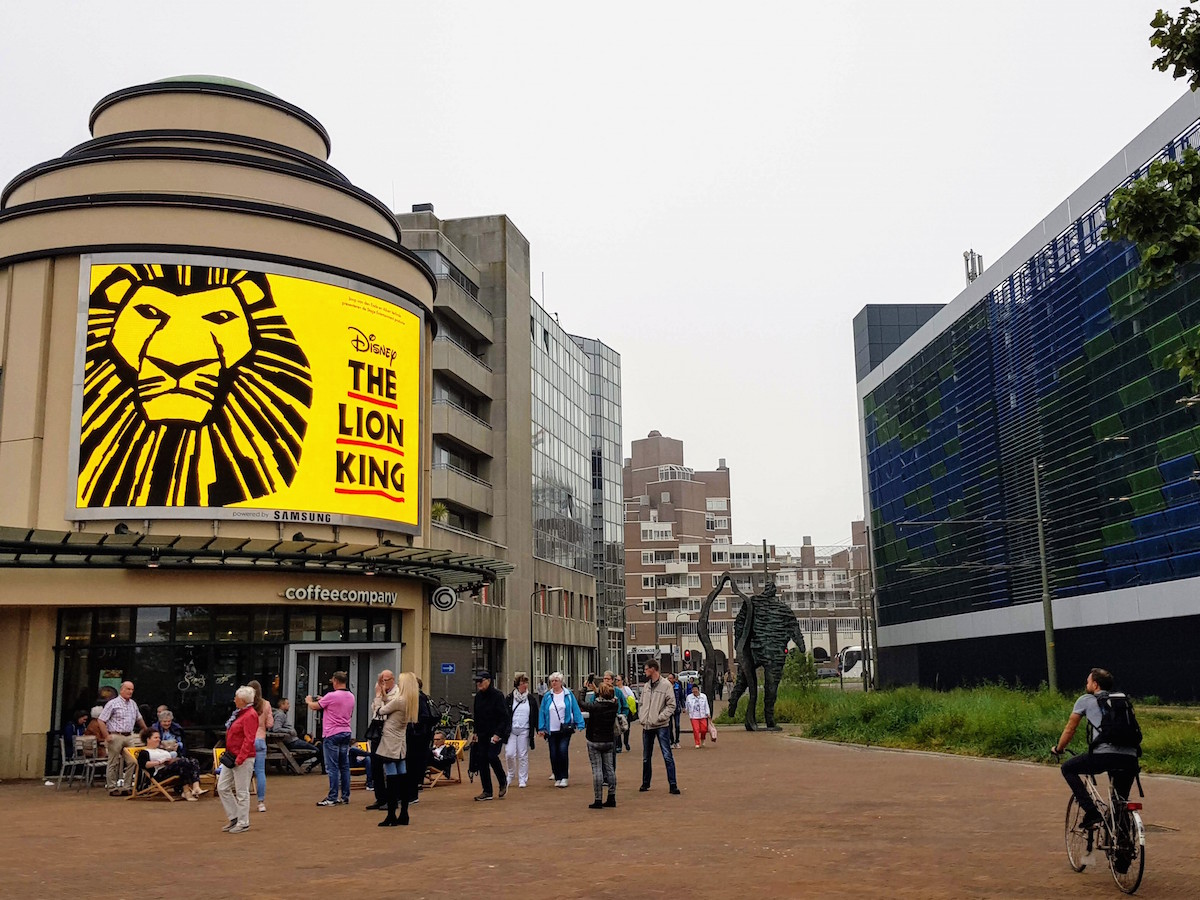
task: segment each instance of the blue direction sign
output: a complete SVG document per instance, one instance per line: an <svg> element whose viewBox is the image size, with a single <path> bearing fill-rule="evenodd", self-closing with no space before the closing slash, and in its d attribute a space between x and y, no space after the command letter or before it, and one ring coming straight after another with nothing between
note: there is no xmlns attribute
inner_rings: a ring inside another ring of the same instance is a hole
<svg viewBox="0 0 1200 900"><path fill-rule="evenodd" d="M453 663L441 663L441 674L447 675L451 674L455 674L456 669L456 665Z"/></svg>

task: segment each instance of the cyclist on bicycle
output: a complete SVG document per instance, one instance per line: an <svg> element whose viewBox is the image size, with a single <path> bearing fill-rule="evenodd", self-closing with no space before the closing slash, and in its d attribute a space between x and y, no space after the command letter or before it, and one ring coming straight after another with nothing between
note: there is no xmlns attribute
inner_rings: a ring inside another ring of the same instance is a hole
<svg viewBox="0 0 1200 900"><path fill-rule="evenodd" d="M1109 773L1116 792L1123 800L1127 799L1134 780L1139 772L1137 748L1122 747L1107 743L1092 744L1093 735L1100 729L1102 714L1095 694L1100 691L1112 691L1114 684L1113 676L1106 669L1094 668L1089 672L1086 682L1086 692L1076 702L1066 726L1052 752L1057 758L1071 742L1081 718L1087 718L1089 746L1088 752L1077 755L1062 763L1061 771L1085 815L1080 824L1085 830L1100 823L1101 818L1084 784L1083 776Z"/></svg>

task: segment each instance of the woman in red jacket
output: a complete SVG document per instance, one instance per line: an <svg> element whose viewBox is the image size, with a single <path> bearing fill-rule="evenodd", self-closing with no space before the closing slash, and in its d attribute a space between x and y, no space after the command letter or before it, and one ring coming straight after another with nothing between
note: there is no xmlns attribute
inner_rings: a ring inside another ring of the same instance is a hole
<svg viewBox="0 0 1200 900"><path fill-rule="evenodd" d="M217 790L229 822L221 830L231 833L241 833L249 830L249 787L255 759L255 741L258 728L258 716L252 705L256 696L252 687L242 686L237 689L234 699L237 708L228 725L225 740L225 749L221 756L221 769L218 780Z"/></svg>

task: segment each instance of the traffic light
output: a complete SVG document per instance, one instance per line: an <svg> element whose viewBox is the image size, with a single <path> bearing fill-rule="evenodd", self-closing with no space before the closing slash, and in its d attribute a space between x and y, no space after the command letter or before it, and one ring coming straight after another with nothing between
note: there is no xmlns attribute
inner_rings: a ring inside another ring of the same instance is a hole
<svg viewBox="0 0 1200 900"><path fill-rule="evenodd" d="M684 662L690 662L691 656L691 650L684 650Z"/></svg>

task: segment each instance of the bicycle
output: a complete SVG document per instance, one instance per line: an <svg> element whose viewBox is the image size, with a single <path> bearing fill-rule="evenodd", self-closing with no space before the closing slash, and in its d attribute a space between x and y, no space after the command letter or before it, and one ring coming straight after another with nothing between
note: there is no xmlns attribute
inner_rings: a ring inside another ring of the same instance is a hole
<svg viewBox="0 0 1200 900"><path fill-rule="evenodd" d="M1094 775L1086 776L1084 783L1095 806L1103 820L1093 828L1085 830L1079 827L1085 813L1073 794L1068 804L1065 825L1065 841L1069 864L1075 872L1082 872L1091 861L1093 850L1098 848L1105 853L1113 879L1123 893L1134 894L1142 881L1145 863L1145 832L1140 813L1142 803L1125 801L1115 791L1110 773L1108 799L1102 798ZM1135 779L1140 797L1144 798L1139 775ZM1064 750L1071 755L1076 755L1069 750Z"/></svg>

